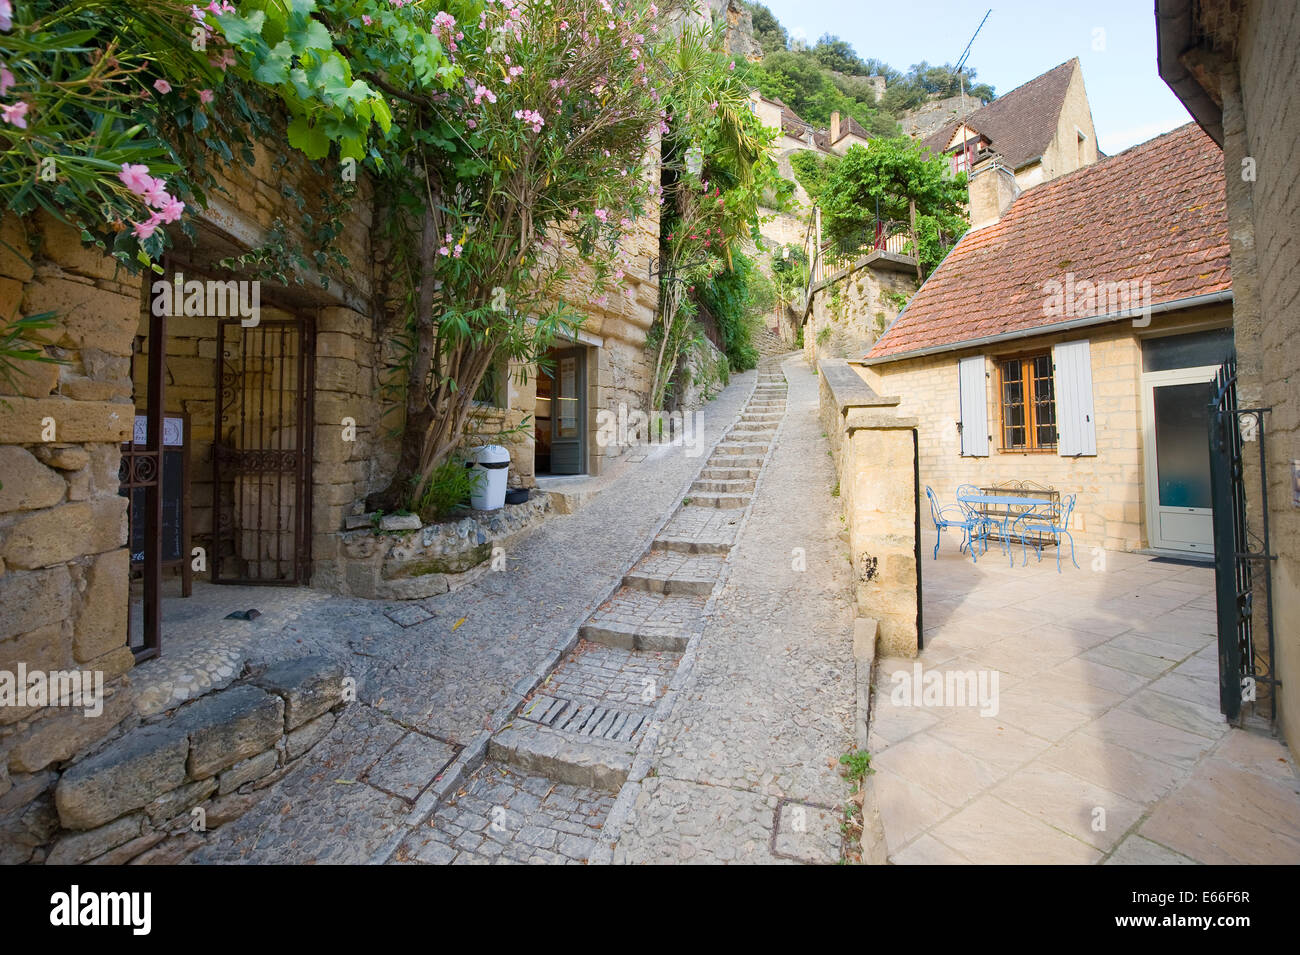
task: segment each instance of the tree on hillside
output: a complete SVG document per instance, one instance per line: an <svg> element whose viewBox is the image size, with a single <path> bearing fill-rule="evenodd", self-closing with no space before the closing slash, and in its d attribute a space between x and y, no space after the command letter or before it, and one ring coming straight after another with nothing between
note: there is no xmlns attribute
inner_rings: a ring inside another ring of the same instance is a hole
<svg viewBox="0 0 1300 955"><path fill-rule="evenodd" d="M930 98L959 95L964 81L966 95L976 101L987 103L994 98L994 89L987 84L977 83L975 69L968 68L958 71L949 64L933 66L923 61L913 65L907 73L888 86L882 104L885 109L896 115L907 110L914 109Z"/></svg>
<svg viewBox="0 0 1300 955"><path fill-rule="evenodd" d="M843 73L858 76L868 75L866 64L847 41L828 33L821 37L811 51L812 56L820 63L829 69Z"/></svg>
<svg viewBox="0 0 1300 955"><path fill-rule="evenodd" d="M764 95L779 98L809 123L823 127L829 125L831 114L837 111L844 116L851 116L871 133L891 136L896 130L894 119L875 106L873 93L864 85L860 99L853 98L837 86L833 74L809 52L780 51L769 55L749 69L748 77Z"/></svg>
<svg viewBox="0 0 1300 955"><path fill-rule="evenodd" d="M789 35L768 7L755 3L747 3L746 5L750 11L755 36L765 54L786 50L789 45Z"/></svg>
<svg viewBox="0 0 1300 955"><path fill-rule="evenodd" d="M859 235L879 220L908 222L922 272L927 273L935 267L950 246L966 228L964 208L967 197L965 175L951 176L944 158L926 155L914 141L901 138L874 140L866 146L853 146L832 169L820 193L823 234L833 240L845 241Z"/></svg>

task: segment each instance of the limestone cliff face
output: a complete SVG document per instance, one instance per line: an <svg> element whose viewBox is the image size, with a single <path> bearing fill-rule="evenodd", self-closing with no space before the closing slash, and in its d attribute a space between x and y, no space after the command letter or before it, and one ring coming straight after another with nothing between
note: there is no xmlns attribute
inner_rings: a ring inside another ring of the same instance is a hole
<svg viewBox="0 0 1300 955"><path fill-rule="evenodd" d="M738 0L703 0L702 5L709 13L715 22L725 23L727 49L731 54L748 59L757 59L762 57L762 49L755 36L751 12Z"/></svg>

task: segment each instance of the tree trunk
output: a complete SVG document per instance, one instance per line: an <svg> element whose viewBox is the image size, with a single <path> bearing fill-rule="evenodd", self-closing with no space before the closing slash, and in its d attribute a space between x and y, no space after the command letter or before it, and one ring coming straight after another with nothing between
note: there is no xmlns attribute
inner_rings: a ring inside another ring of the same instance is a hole
<svg viewBox="0 0 1300 955"><path fill-rule="evenodd" d="M433 365L436 336L432 312L435 299L434 267L438 240L438 232L433 209L426 206L422 222L415 324L416 346L407 382L405 416L398 462L390 484L384 491L371 495L367 500L368 509L398 510L410 508L414 481L420 474L425 442L434 418L428 381Z"/></svg>

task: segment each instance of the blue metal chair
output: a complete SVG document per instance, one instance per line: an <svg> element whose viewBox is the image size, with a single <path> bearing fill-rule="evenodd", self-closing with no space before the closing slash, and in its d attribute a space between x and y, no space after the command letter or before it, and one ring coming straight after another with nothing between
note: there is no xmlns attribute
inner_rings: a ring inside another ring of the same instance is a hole
<svg viewBox="0 0 1300 955"><path fill-rule="evenodd" d="M1032 543L1039 561L1041 561L1042 535L1051 536L1056 541L1058 573L1061 572L1061 537L1067 538L1071 546L1071 559L1075 567L1079 568L1075 555L1073 539L1068 527L1076 501L1076 495L1070 495L1058 504L1049 502L1018 517L1013 526L1012 535L1020 538L1022 545L1023 565L1027 565L1027 542ZM1035 538L1032 542L1027 541L1031 535Z"/></svg>
<svg viewBox="0 0 1300 955"><path fill-rule="evenodd" d="M972 531L982 528L983 520L969 508L963 505L940 505L931 489L928 485L925 490L930 503L932 516L936 529L936 543L933 556L936 561L940 544L942 531L946 528L959 528L963 531L959 550L964 550L971 544L969 552L974 563L976 559Z"/></svg>
<svg viewBox="0 0 1300 955"><path fill-rule="evenodd" d="M988 542L988 530L992 527L998 525L996 521L964 499L968 496L978 496L985 492L975 485L963 484L957 488L957 506L961 508L969 520L977 523L971 530L978 531L977 535L972 534L972 539L977 537L981 546L980 554L987 552Z"/></svg>

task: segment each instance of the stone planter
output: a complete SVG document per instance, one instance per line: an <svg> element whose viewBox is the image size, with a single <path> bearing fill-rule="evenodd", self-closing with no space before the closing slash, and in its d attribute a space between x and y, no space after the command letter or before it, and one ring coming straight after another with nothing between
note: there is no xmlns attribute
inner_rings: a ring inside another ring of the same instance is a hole
<svg viewBox="0 0 1300 955"><path fill-rule="evenodd" d="M376 522L367 514L349 520L363 526L338 533L337 556L333 562L320 561L313 585L351 596L375 599L419 599L444 593L470 582L491 569L494 547L506 547L510 542L542 521L551 509L550 495L534 491L529 501L488 512L471 510L458 520L412 527L419 519L412 516L387 516Z"/></svg>

